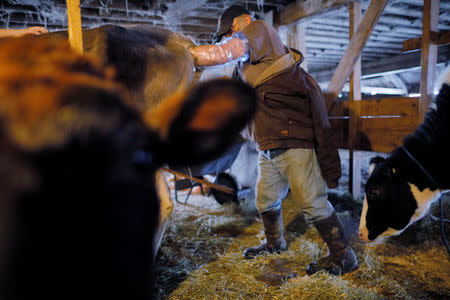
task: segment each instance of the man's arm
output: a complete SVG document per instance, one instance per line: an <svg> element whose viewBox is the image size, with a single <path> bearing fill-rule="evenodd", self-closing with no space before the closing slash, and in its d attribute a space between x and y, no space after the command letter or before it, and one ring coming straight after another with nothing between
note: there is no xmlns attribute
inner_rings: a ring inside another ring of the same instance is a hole
<svg viewBox="0 0 450 300"><path fill-rule="evenodd" d="M327 109L325 103L325 99L320 87L314 79L310 75L306 73L306 79L308 83L309 95L311 98L311 104L313 127L315 134L317 145L316 151L318 160L322 175L329 189L336 188L338 185L338 181L342 174L339 153L336 144L336 135L329 121Z"/></svg>
<svg viewBox="0 0 450 300"><path fill-rule="evenodd" d="M0 38L9 37L19 37L24 36L29 34L34 35L39 35L44 33L48 33L47 29L45 27L39 26L33 26L35 27L30 27L22 29L0 29Z"/></svg>
<svg viewBox="0 0 450 300"><path fill-rule="evenodd" d="M196 66L207 66L218 65L223 64L243 56L247 53L246 45L245 41L240 38L233 37L229 39L229 40L222 44L212 45L203 45L195 47L190 48L190 51L193 57Z"/></svg>

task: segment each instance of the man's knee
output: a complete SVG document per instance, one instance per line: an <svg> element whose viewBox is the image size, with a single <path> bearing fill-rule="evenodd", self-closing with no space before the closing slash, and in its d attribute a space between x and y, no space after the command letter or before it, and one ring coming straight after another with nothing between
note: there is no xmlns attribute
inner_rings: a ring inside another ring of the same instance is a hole
<svg viewBox="0 0 450 300"><path fill-rule="evenodd" d="M323 201L322 199L321 201L320 201L316 203L312 203L312 205L307 207L303 210L304 215L307 222L316 222L327 218L331 216L334 210L333 206L331 204L328 200Z"/></svg>
<svg viewBox="0 0 450 300"><path fill-rule="evenodd" d="M265 201L267 202L261 201L257 201L257 207L260 213L270 212L273 211L277 211L281 209L281 200L276 200L278 201L273 202L273 198L272 201Z"/></svg>

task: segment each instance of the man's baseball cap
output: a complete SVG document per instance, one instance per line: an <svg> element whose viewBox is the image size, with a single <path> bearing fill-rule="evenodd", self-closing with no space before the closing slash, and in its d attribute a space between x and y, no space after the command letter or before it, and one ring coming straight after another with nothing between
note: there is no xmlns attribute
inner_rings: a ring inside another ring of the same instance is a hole
<svg viewBox="0 0 450 300"><path fill-rule="evenodd" d="M224 35L231 30L234 18L245 14L250 14L248 10L238 5L233 5L224 10L219 19L218 25L218 29L214 35L213 40L214 43L219 41L222 37Z"/></svg>

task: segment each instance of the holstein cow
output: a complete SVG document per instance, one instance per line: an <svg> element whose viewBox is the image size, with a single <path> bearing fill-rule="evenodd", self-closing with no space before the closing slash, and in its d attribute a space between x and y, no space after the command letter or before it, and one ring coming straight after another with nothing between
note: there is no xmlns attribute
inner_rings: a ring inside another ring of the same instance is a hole
<svg viewBox="0 0 450 300"><path fill-rule="evenodd" d="M431 203L439 197L441 190L450 188L450 178L449 174L450 160L450 77L442 87L431 109L427 114L424 121L414 133L405 138L402 146L396 149L385 159L381 157L375 157L370 160L370 174L365 187L366 196L365 196L359 229L359 237L367 241L380 241L385 237L399 234L414 222L423 217L428 210Z"/></svg>
<svg viewBox="0 0 450 300"><path fill-rule="evenodd" d="M25 38L0 41L0 289L0 299L150 299L152 262L155 250L153 243L158 220L159 206L155 185L155 172L164 163L200 163L215 157L231 144L255 111L256 95L250 87L241 83L224 79L203 83L185 94L179 93L162 102L157 109L139 113L127 95L127 91L110 78L110 73L90 58L73 53L65 42Z"/></svg>

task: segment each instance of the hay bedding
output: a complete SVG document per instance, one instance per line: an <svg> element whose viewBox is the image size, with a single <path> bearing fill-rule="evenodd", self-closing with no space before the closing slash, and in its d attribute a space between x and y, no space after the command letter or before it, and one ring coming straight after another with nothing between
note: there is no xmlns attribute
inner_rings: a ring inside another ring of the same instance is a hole
<svg viewBox="0 0 450 300"><path fill-rule="evenodd" d="M383 299L450 299L450 260L440 239L438 223L430 217L426 217L408 229L399 237L391 238L387 243L369 247L361 242L354 234L351 240L361 265L357 271L337 278L321 272L311 277L305 276L305 268L310 261L326 253L327 249L314 227L307 226L302 218L294 214L293 203L288 200L283 204L286 233L289 250L279 255L269 255L250 260L242 259L242 253L245 248L260 242L264 237L260 221L249 222L239 215L234 206L220 206L214 199L196 194L190 197L187 204L177 204L171 217L157 257L157 268L155 276L155 299ZM339 212L339 216L344 223L354 228L359 220L352 220L355 212Z"/></svg>

